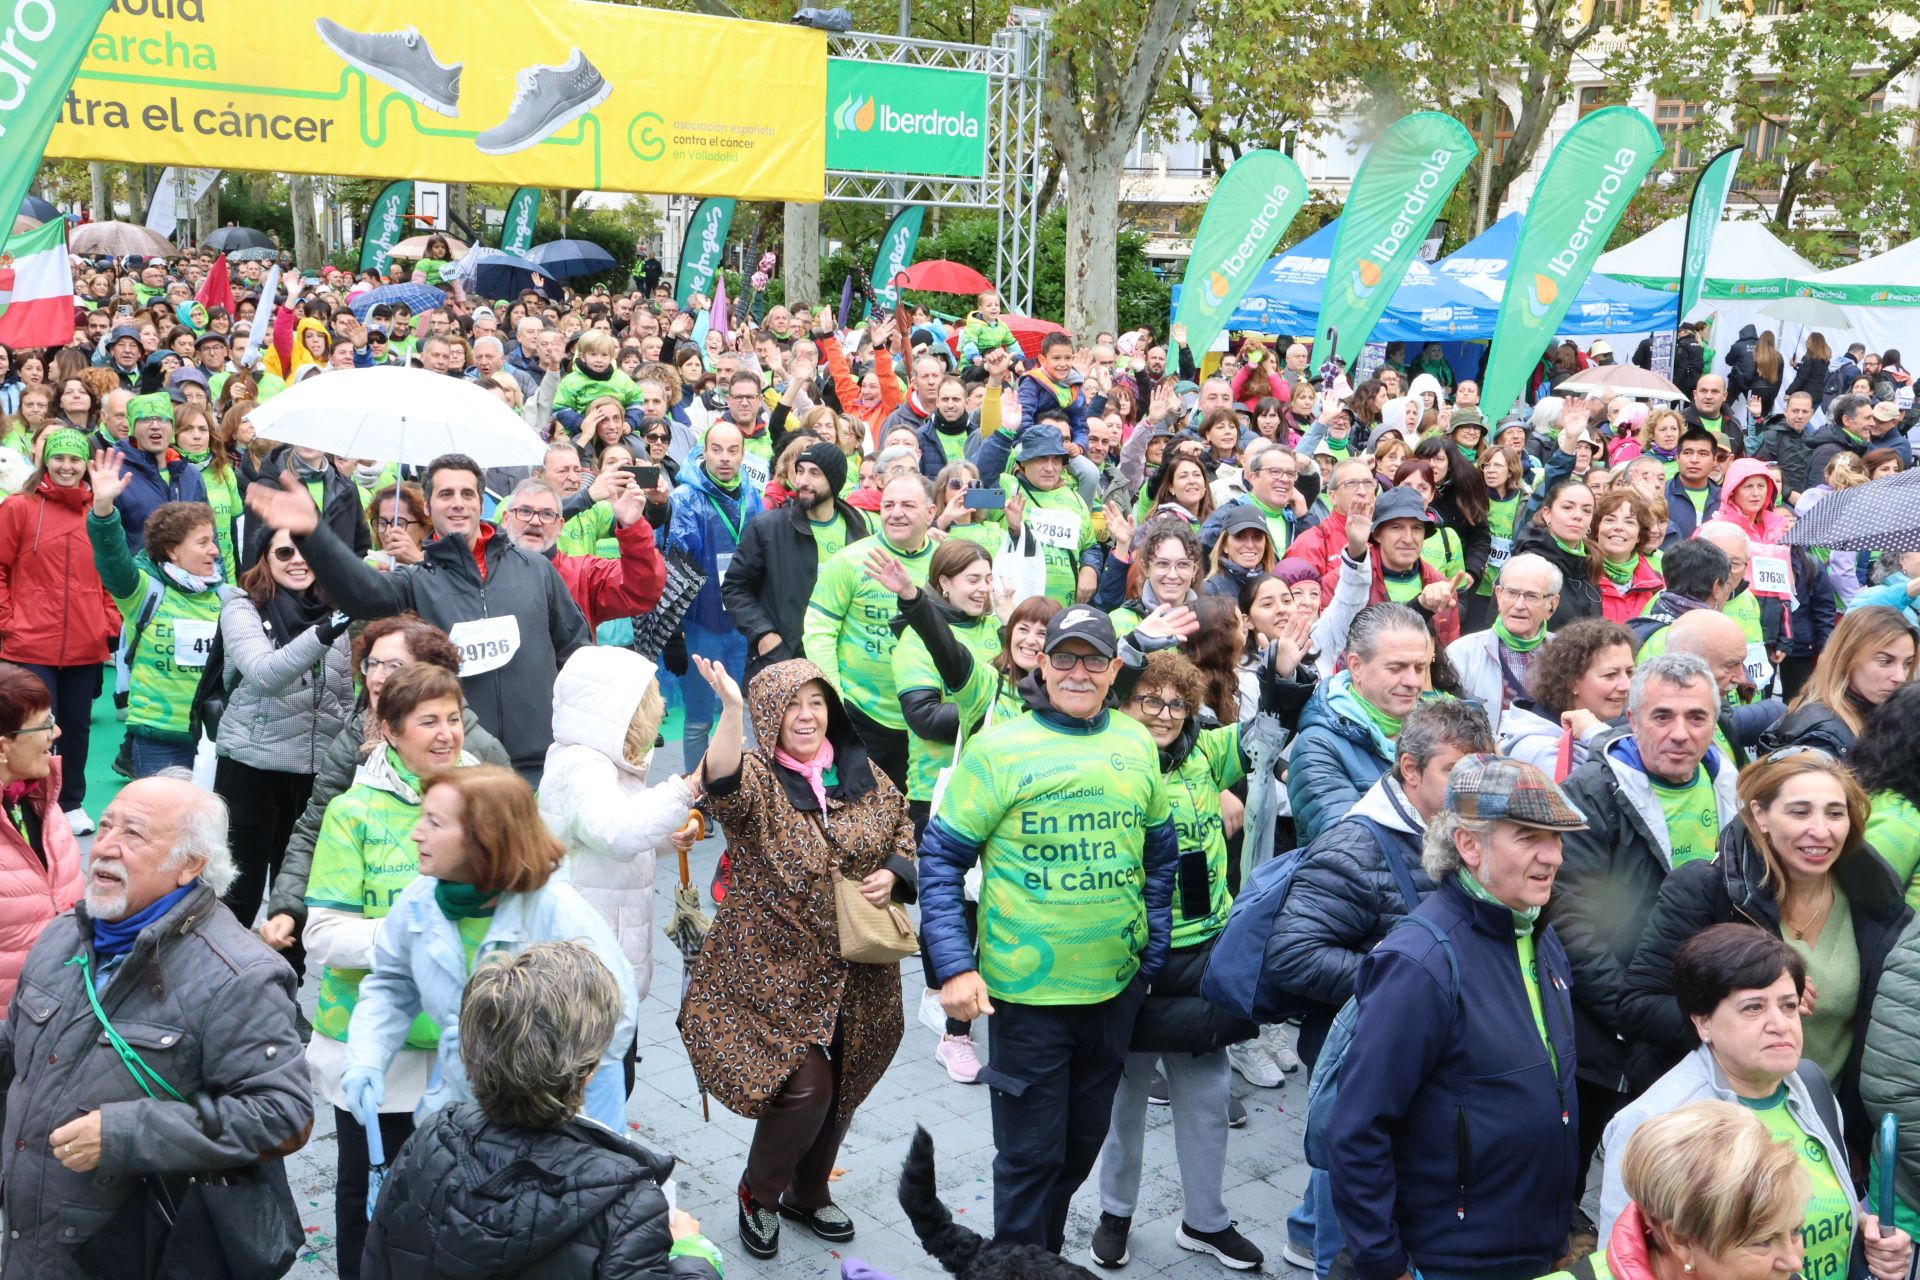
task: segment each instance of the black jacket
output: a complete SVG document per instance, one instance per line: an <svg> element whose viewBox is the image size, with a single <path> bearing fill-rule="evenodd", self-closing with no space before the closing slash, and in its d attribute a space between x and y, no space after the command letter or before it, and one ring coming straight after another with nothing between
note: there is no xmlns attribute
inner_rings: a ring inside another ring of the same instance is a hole
<svg viewBox="0 0 1920 1280"><path fill-rule="evenodd" d="M371 550L371 534L357 484L329 464L317 472L308 471L293 452L290 445L273 451L260 465L258 477L260 483L279 488L281 471L291 468L298 479L318 478L322 483L321 520L335 537L352 548L357 556L364 558ZM248 547L254 545L252 539L246 539Z"/></svg>
<svg viewBox="0 0 1920 1280"><path fill-rule="evenodd" d="M1698 381L1704 374L1704 348L1692 334L1683 334L1675 344L1673 375L1672 379L1676 387L1690 400Z"/></svg>
<svg viewBox="0 0 1920 1280"><path fill-rule="evenodd" d="M1463 595L1472 590L1485 572L1486 563L1491 553L1491 536L1489 527L1484 516L1478 524L1469 523L1462 515L1450 480L1435 493L1433 509L1444 525L1454 531L1461 541L1464 569L1475 581L1461 591Z"/></svg>
<svg viewBox="0 0 1920 1280"><path fill-rule="evenodd" d="M1601 591L1590 577L1590 567L1586 558L1563 551L1544 525L1530 523L1518 532L1513 548L1513 555L1529 553L1540 555L1561 572L1563 579L1558 605L1548 624L1550 629L1559 629L1583 618L1602 618L1604 614Z"/></svg>
<svg viewBox="0 0 1920 1280"><path fill-rule="evenodd" d="M367 1235L361 1274L369 1280L449 1280L510 1274L521 1280L566 1280L587 1275L612 1280L677 1277L719 1279L712 1265L698 1257L669 1258L668 1206L659 1186L669 1177L675 1163L586 1120L574 1119L549 1132L511 1128L489 1122L476 1104L462 1103L434 1112L399 1152L384 1183Z"/></svg>
<svg viewBox="0 0 1920 1280"><path fill-rule="evenodd" d="M1752 924L1782 937L1779 902L1772 888L1763 883L1767 869L1743 822L1735 821L1722 832L1715 860L1689 863L1668 875L1629 969L1620 1005L1621 1031L1634 1046L1628 1072L1636 1090L1649 1086L1699 1043L1691 1023L1679 1012L1672 986L1673 957L1682 943L1710 925L1731 922ZM1863 848L1835 862L1832 874L1846 897L1858 951L1860 978L1852 1049L1835 1087L1842 1106L1846 1131L1855 1148L1866 1146L1873 1133L1859 1098L1860 1063L1866 1037L1866 1013L1872 1008L1885 960L1913 915L1889 866L1871 849Z"/></svg>
<svg viewBox="0 0 1920 1280"><path fill-rule="evenodd" d="M1844 450L1864 459L1866 453L1879 448L1889 448L1900 454L1904 465L1911 457L1910 445L1897 422L1880 435L1865 441L1856 440L1846 433L1838 423L1830 420L1810 436L1807 442L1810 452L1807 474L1812 483L1819 483L1829 462L1839 452Z"/></svg>
<svg viewBox="0 0 1920 1280"><path fill-rule="evenodd" d="M1830 362L1826 359L1806 356L1797 367L1793 378L1783 389L1785 395L1790 396L1797 392L1805 391L1812 396L1815 407L1819 408L1825 400L1825 389Z"/></svg>
<svg viewBox="0 0 1920 1280"><path fill-rule="evenodd" d="M1782 496L1804 493L1808 488L1821 482L1822 476L1808 473L1812 450L1806 432L1793 430L1785 425L1784 416L1776 415L1765 424L1755 456L1759 460L1776 463L1780 467Z"/></svg>
<svg viewBox="0 0 1920 1280"><path fill-rule="evenodd" d="M722 605L748 643L747 682L767 665L801 656L801 639L806 609L817 578L820 560L805 508L792 502L756 516L744 528L720 589ZM846 546L870 533L863 514L837 498L834 507L846 529ZM761 638L769 634L779 635L782 643L764 656L757 653Z"/></svg>
<svg viewBox="0 0 1920 1280"><path fill-rule="evenodd" d="M1752 389L1755 377L1754 362L1754 351L1757 345L1758 334L1755 326L1750 324L1742 327L1739 336L1726 352L1725 357L1729 371L1727 378L1729 398L1742 397Z"/></svg>
<svg viewBox="0 0 1920 1280"><path fill-rule="evenodd" d="M1797 744L1817 748L1843 761L1848 760L1856 742L1856 735L1833 708L1820 701L1811 701L1789 712L1763 735L1759 745L1763 754ZM1872 706L1856 700L1855 711L1864 717L1872 710ZM1845 696L1854 697L1849 691Z"/></svg>

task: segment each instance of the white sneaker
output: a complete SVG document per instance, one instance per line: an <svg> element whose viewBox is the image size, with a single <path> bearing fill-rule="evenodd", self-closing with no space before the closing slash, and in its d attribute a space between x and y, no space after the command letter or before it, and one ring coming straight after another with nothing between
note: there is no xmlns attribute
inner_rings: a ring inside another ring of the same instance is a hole
<svg viewBox="0 0 1920 1280"><path fill-rule="evenodd" d="M76 837L82 837L92 834L95 830L95 825L84 809L76 807L75 809L68 811L64 815L72 833Z"/></svg>
<svg viewBox="0 0 1920 1280"><path fill-rule="evenodd" d="M1249 1084L1264 1088L1279 1087L1285 1078L1278 1065L1263 1049L1258 1039L1229 1045L1227 1050L1229 1063Z"/></svg>
<svg viewBox="0 0 1920 1280"><path fill-rule="evenodd" d="M918 1017L921 1024L938 1035L946 1035L946 1017L938 989L925 988L920 1001Z"/></svg>
<svg viewBox="0 0 1920 1280"><path fill-rule="evenodd" d="M958 1083L967 1084L976 1084L981 1065L978 1060L970 1036L943 1035L936 1052L937 1058L942 1062L950 1079Z"/></svg>
<svg viewBox="0 0 1920 1280"><path fill-rule="evenodd" d="M1257 1043L1283 1073L1292 1074L1300 1069L1302 1062L1289 1041L1286 1028L1282 1023L1263 1026Z"/></svg>

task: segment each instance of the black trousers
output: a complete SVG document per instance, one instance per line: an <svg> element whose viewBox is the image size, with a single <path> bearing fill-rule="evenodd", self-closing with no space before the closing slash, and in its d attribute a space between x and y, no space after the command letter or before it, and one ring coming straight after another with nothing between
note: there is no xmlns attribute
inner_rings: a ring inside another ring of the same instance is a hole
<svg viewBox="0 0 1920 1280"><path fill-rule="evenodd" d="M258 769L223 756L217 760L214 789L229 807L230 842L238 874L222 900L245 927L253 927L273 875L277 875L294 827L306 807L314 781L311 775ZM296 935L295 945L283 954L297 975L304 973L304 951Z"/></svg>
<svg viewBox="0 0 1920 1280"><path fill-rule="evenodd" d="M1146 992L1146 983L1137 976L1124 991L1104 1003L1066 1006L1025 1005L998 999L990 1022L989 1061L979 1078L989 1086L996 1155L993 1163L995 1240L1036 1245L1057 1253L1062 1249L1069 1202L1095 1165L1109 1128L1114 1096L1124 1067L1134 1021Z"/></svg>
<svg viewBox="0 0 1920 1280"><path fill-rule="evenodd" d="M849 700L842 700L851 722L867 748L870 760L879 769L904 793L907 787L908 731L882 725L864 713Z"/></svg>
<svg viewBox="0 0 1920 1280"><path fill-rule="evenodd" d="M63 778L58 803L62 812L84 807L92 705L101 688L103 666L96 664L61 667L21 664L44 684L51 696L51 709L61 734L56 750L63 760Z"/></svg>
<svg viewBox="0 0 1920 1280"><path fill-rule="evenodd" d="M368 1182L370 1167L365 1128L347 1110L335 1108L337 1143L336 1224L337 1268L341 1280L359 1280L368 1224ZM379 1120L384 1153L390 1166L415 1128L411 1113L382 1114Z"/></svg>
<svg viewBox="0 0 1920 1280"><path fill-rule="evenodd" d="M803 1060L756 1122L743 1181L749 1196L761 1207L774 1208L784 1199L790 1206L815 1211L832 1204L829 1177L851 1120L835 1120L840 1080L842 1035L839 1026L827 1051L816 1045L809 1047Z"/></svg>

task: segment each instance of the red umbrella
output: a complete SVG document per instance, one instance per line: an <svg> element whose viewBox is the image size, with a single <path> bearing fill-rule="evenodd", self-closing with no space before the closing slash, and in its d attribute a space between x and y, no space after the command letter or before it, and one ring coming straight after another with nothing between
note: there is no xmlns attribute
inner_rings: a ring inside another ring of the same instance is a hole
<svg viewBox="0 0 1920 1280"><path fill-rule="evenodd" d="M892 283L899 287L930 292L954 294L976 294L994 289L992 282L971 267L949 260L931 260L916 263L895 275Z"/></svg>

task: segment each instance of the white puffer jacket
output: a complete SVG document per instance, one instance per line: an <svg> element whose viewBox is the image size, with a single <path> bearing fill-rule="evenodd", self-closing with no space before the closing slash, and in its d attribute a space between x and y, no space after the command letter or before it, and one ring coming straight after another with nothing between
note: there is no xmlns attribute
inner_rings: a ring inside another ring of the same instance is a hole
<svg viewBox="0 0 1920 1280"><path fill-rule="evenodd" d="M653 886L656 849L687 821L693 795L678 775L648 786L645 763L636 768L623 758L626 732L646 690L656 682L656 665L629 649L590 645L576 651L558 675L553 688L553 733L538 798L542 817L568 850L567 873L576 889L606 917L632 967L640 999L644 1000L650 987L653 937L655 933Z"/></svg>

